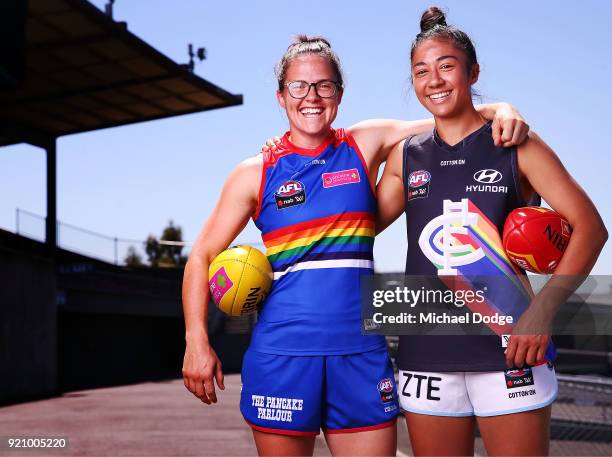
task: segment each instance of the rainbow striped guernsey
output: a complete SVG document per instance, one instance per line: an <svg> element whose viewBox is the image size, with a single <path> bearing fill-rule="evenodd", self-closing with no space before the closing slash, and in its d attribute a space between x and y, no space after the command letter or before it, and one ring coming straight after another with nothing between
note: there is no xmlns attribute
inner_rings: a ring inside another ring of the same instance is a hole
<svg viewBox="0 0 612 457"><path fill-rule="evenodd" d="M291 272L307 269L346 267L372 268L372 250L374 239L374 222L372 214L361 212L334 215L313 220L308 222L300 223L270 232L262 237L267 248L266 252L274 270L274 278L278 279Z"/></svg>
<svg viewBox="0 0 612 457"><path fill-rule="evenodd" d="M277 152L265 155L258 209L254 219L256 225L261 230L266 252L274 271L273 287L259 316L251 342L253 349L262 352L289 355L309 355L344 354L363 352L384 347L384 339L380 336L365 336L361 334L360 319L361 314L360 283L362 276L373 274L373 253L375 197L369 181L365 163L353 139L343 129L331 131L328 140L314 150L303 149L291 144L286 133Z"/></svg>

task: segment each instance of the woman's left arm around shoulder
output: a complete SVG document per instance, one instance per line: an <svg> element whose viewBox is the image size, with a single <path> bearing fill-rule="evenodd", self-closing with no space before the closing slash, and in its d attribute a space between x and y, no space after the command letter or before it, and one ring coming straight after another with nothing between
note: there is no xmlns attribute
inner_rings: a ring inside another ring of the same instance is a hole
<svg viewBox="0 0 612 457"><path fill-rule="evenodd" d="M350 126L347 130L354 138L365 158L368 168L373 168L377 171L380 164L386 161L393 148L401 141L408 137L430 131L435 125L433 119L426 119L411 121L404 121L392 119L369 119ZM520 144L526 140L529 127L519 112L514 106L504 102L476 106L477 111L487 120L492 120L492 135L496 146L508 147Z"/></svg>

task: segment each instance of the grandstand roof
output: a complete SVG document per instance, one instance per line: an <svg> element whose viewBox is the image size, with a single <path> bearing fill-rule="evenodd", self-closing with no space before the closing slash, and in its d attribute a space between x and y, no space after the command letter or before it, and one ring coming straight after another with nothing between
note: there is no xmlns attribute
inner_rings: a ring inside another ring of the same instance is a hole
<svg viewBox="0 0 612 457"><path fill-rule="evenodd" d="M116 22L85 0L29 0L29 10L26 24L25 79L15 90L0 91L0 145L27 142L35 144L50 138L183 114L242 104L242 96L230 93L190 72L186 66L179 65L128 31L125 23Z"/></svg>

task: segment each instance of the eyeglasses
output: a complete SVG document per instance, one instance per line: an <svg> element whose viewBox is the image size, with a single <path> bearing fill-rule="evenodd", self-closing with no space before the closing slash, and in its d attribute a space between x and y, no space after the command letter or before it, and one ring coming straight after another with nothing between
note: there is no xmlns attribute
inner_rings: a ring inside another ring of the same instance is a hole
<svg viewBox="0 0 612 457"><path fill-rule="evenodd" d="M315 87L315 93L322 98L332 98L336 93L340 85L334 81L324 80L314 83L309 83L305 81L295 80L297 81L291 81L285 84L291 97L298 99L302 99L308 96L311 87Z"/></svg>

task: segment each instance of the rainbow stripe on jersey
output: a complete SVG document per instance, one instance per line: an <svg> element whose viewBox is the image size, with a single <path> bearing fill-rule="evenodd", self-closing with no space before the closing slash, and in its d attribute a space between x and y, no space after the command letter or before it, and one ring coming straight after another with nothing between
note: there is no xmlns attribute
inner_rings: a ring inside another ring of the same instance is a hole
<svg viewBox="0 0 612 457"><path fill-rule="evenodd" d="M371 269L373 267L372 254L375 232L373 215L369 213L355 212L334 215L296 224L268 233L262 237L267 250L266 253L274 271L274 279L278 279L286 274L301 270L324 268L346 268L350 267Z"/></svg>
<svg viewBox="0 0 612 457"><path fill-rule="evenodd" d="M471 310L491 317L497 313L502 315L513 316L516 321L527 307L532 297L532 290L526 277L510 260L504 251L498 229L486 215L468 198L455 202L448 200L443 200L443 214L431 220L424 228L419 239L419 246L425 255L437 269L441 280L452 290L474 290L482 286L482 282L489 282L485 301L481 303L474 302L466 304ZM498 335L508 334L512 332L512 325L491 323L488 326Z"/></svg>

